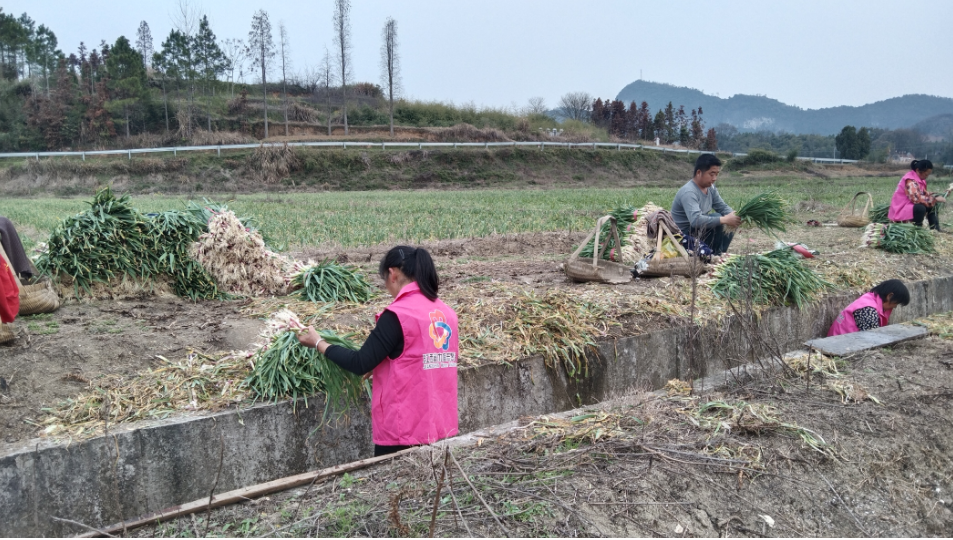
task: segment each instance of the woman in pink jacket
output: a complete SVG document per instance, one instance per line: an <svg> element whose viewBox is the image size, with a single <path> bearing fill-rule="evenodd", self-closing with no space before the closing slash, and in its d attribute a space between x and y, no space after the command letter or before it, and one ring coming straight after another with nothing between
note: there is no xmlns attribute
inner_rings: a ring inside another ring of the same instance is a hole
<svg viewBox="0 0 953 540"><path fill-rule="evenodd" d="M395 300L377 318L376 326L358 352L328 344L311 326L299 338L300 343L316 349L345 370L361 375L372 372L372 430L376 456L385 455L413 446L430 444L458 433L457 370L459 333L456 312L437 298L439 281L433 260L425 249L398 245L389 251L381 261L379 271L387 291Z"/></svg>
<svg viewBox="0 0 953 540"><path fill-rule="evenodd" d="M901 305L908 306L910 299L909 291L903 283L895 278L881 283L849 305L838 315L829 330L828 337L838 335L875 329L887 325L893 309Z"/></svg>
<svg viewBox="0 0 953 540"><path fill-rule="evenodd" d="M887 217L894 222L913 221L915 225L922 226L924 217L927 217L931 229L940 231L940 227L936 204L938 202L945 202L945 198L928 191L926 181L932 172L934 166L930 160L914 160L911 164L911 170L901 179L893 196Z"/></svg>

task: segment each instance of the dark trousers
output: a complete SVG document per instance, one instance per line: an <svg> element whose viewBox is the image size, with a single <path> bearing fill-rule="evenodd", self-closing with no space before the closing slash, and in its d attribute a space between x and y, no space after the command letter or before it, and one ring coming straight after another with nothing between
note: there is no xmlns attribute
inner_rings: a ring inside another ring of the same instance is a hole
<svg viewBox="0 0 953 540"><path fill-rule="evenodd" d="M375 445L374 452L374 457L377 457L395 453L408 448L411 448L411 446L398 446L400 445L391 446Z"/></svg>
<svg viewBox="0 0 953 540"><path fill-rule="evenodd" d="M734 232L726 232L724 225L720 224L715 227L704 231L697 238L699 239L711 248L713 255L718 256L726 252L734 236Z"/></svg>
<svg viewBox="0 0 953 540"><path fill-rule="evenodd" d="M916 226L922 227L924 218L925 216L927 218L930 228L938 231L940 230L940 226L937 209L936 205L931 208L928 208L923 204L918 203L913 205L913 221Z"/></svg>
<svg viewBox="0 0 953 540"><path fill-rule="evenodd" d="M20 239L12 223L8 218L0 216L0 242L9 259L14 271L17 275L26 278L30 278L33 274L31 264L25 252Z"/></svg>

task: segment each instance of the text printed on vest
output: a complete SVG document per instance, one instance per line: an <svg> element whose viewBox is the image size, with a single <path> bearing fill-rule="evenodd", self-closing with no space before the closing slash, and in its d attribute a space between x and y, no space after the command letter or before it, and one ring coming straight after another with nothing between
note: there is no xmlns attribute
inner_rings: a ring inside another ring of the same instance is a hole
<svg viewBox="0 0 953 540"><path fill-rule="evenodd" d="M453 367L457 367L457 362L456 353L452 352L446 353L429 353L423 354L423 370Z"/></svg>

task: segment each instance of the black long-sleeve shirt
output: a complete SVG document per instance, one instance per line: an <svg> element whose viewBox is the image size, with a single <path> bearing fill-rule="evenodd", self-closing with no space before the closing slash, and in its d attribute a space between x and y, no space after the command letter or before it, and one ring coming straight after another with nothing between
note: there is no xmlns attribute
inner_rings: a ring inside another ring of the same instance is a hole
<svg viewBox="0 0 953 540"><path fill-rule="evenodd" d="M370 372L387 358L397 358L403 353L404 345L403 330L397 315L386 309L379 318L375 327L359 350L355 351L342 346L332 345L325 351L325 356L343 369L359 375L363 375Z"/></svg>

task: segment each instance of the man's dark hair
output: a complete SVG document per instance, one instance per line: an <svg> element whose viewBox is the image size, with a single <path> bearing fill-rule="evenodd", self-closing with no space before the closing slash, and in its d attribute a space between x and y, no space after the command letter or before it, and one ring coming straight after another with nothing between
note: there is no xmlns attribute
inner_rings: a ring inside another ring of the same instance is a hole
<svg viewBox="0 0 953 540"><path fill-rule="evenodd" d="M908 289L901 280L896 279L893 279L882 282L869 291L875 293L880 297L882 301L887 301L888 295L892 293L892 301L904 306L908 305L910 301L910 295Z"/></svg>
<svg viewBox="0 0 953 540"><path fill-rule="evenodd" d="M718 157L713 154L701 154L696 160L693 176L699 171L706 172L713 166L722 166L722 162Z"/></svg>
<svg viewBox="0 0 953 540"><path fill-rule="evenodd" d="M379 264L379 275L386 280L389 268L398 268L409 279L416 282L422 294L431 301L436 301L439 287L439 280L434 263L429 253L423 248L415 248L408 246L396 246L388 251Z"/></svg>

